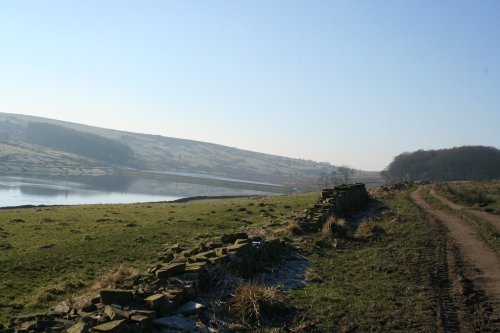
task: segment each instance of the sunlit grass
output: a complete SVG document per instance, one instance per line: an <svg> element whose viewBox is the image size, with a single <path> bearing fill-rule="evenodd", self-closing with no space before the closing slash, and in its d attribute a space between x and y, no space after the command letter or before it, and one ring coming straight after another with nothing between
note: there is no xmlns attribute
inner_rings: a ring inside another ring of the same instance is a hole
<svg viewBox="0 0 500 333"><path fill-rule="evenodd" d="M174 203L72 206L0 210L0 244L10 243L11 249L0 250L0 323L12 314L38 311L88 287L100 276L121 265L143 269L154 260L156 251L165 243L191 244L205 240L209 241L224 233L254 229L273 229L268 225L285 224L313 204L319 197L318 192L298 195L260 197L236 199L195 201L186 203Z"/></svg>

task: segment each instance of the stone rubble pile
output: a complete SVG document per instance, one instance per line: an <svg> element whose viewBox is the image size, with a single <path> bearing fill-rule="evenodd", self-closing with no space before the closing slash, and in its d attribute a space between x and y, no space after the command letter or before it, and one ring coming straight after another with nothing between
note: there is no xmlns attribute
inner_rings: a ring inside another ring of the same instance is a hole
<svg viewBox="0 0 500 333"><path fill-rule="evenodd" d="M364 184L358 183L353 184L337 186L332 189L324 189L322 192L320 201L311 208L305 210L305 216L297 219L296 222L298 222L301 228L306 231L314 231L319 230L328 219L333 216L342 217L346 215L362 208L367 204L370 198Z"/></svg>
<svg viewBox="0 0 500 333"><path fill-rule="evenodd" d="M145 332L171 332L186 331L213 332L206 325L204 329L196 327L198 317L207 307L194 301L197 296L206 289L210 278L216 270L232 272L243 277L248 277L264 268L266 264L278 259L289 246L286 241L279 238L264 239L259 237L250 238L244 233L222 235L218 242L203 244L193 248L186 248L177 244L164 249L158 259L159 262L151 266L148 271L119 281L116 289L103 289L86 303L78 306L60 305L43 314L14 317L8 328L0 328L0 333L61 332L73 333L122 332L138 333Z"/></svg>

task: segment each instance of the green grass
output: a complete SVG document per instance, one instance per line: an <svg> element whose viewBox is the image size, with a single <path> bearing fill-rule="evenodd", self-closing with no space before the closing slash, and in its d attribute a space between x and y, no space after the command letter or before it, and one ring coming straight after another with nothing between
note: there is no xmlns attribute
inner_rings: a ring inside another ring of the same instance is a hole
<svg viewBox="0 0 500 333"><path fill-rule="evenodd" d="M485 182L463 183L445 183L436 185L437 192L451 200L459 204L466 206L471 206L476 208L492 210L493 213L500 214L500 181L496 181L494 182Z"/></svg>
<svg viewBox="0 0 500 333"><path fill-rule="evenodd" d="M312 206L319 197L318 192L297 195L198 201L174 204L168 203L149 204L52 207L37 209L0 210L0 227L7 238L0 238L0 243L10 242L12 250L0 250L0 322L6 322L8 317L15 314L41 311L70 295L84 291L102 274L122 264L142 269L154 260L156 251L165 243L193 243L205 240L209 241L226 232L264 229L272 233L294 218L302 216L304 208ZM301 247L308 253L312 271L321 283L311 283L304 288L291 290L291 302L300 308L295 324L312 323L325 332L371 332L403 331L436 332L437 327L430 273L435 252L432 245L435 229L411 202L406 191L383 200L390 209L373 222L384 229L384 233L365 240L348 239L339 241L338 246L319 250L314 246L321 237L321 232L302 237ZM260 210L265 210L275 217L266 217ZM40 249L45 244L55 244L52 248ZM355 232L354 222L349 228L351 235ZM131 222L137 226L128 227Z"/></svg>
<svg viewBox="0 0 500 333"><path fill-rule="evenodd" d="M318 192L298 195L196 201L185 203L164 203L150 204L74 206L0 210L0 244L9 243L13 248L0 251L0 322L6 322L8 317L21 313L29 313L43 310L70 295L84 290L98 277L113 268L122 264L142 269L154 260L156 251L165 243L187 244L205 240L212 241L218 235L229 232L265 228L270 229L302 214L303 210L316 202L319 196ZM261 216L262 209L270 213L270 217ZM41 248L50 244L54 246Z"/></svg>
<svg viewBox="0 0 500 333"><path fill-rule="evenodd" d="M432 230L429 224L421 213L409 200L406 193L402 193L385 201L394 211L402 212L403 216L393 213L386 213L376 224L384 229L385 233L378 237L369 241L348 241L338 249L325 249L324 253L316 251L312 255L312 270L324 278L321 284L310 284L306 288L293 290L293 300L302 310L303 322L312 322L323 332L348 332L352 331L367 332L414 331L433 332L437 330L433 309L432 292L429 280L429 259L432 255L432 250L426 241L431 238Z"/></svg>

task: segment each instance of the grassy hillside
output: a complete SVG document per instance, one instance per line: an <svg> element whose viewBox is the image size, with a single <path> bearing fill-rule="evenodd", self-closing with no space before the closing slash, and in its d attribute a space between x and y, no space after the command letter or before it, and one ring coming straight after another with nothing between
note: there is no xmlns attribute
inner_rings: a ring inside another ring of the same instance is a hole
<svg viewBox="0 0 500 333"><path fill-rule="evenodd" d="M84 138L86 133L114 141L118 145L124 145L130 148L132 153L125 166L141 170L172 171L204 174L255 181L268 182L289 186L306 183L314 183L320 173L332 171L334 167L327 163L320 163L247 151L225 146L201 142L154 135L140 134L100 128L36 117L10 114L0 113L0 141L12 143L26 143L28 137L34 137L26 132L31 123L44 123L63 127L75 131L76 135ZM108 161L79 156L86 161L85 165L97 162L100 167L109 167ZM39 154L43 154L44 148L38 147ZM59 159L59 162L64 163L66 159ZM50 139L41 140L39 144ZM98 154L90 155L86 156L99 156ZM30 141L30 145L37 142Z"/></svg>

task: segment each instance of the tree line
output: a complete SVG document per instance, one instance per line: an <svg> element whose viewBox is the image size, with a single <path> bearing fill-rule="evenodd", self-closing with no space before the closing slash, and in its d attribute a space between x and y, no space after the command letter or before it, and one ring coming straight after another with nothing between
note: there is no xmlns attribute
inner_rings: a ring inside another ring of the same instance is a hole
<svg viewBox="0 0 500 333"><path fill-rule="evenodd" d="M324 173L318 178L317 183L318 188L326 189L337 185L346 184L350 183L353 176L356 172L356 170L348 166L344 165L339 167L335 170L330 173Z"/></svg>
<svg viewBox="0 0 500 333"><path fill-rule="evenodd" d="M431 150L420 150L413 152L406 152L397 156L381 174L387 181L396 182L424 180L433 181L483 180L487 180L500 179L500 150L494 147L476 146L464 146L449 149Z"/></svg>
<svg viewBox="0 0 500 333"><path fill-rule="evenodd" d="M130 147L117 141L93 134L84 132L80 132L72 129L61 126L45 123L31 122L27 124L25 135L28 141L35 144L52 148L99 160L116 164L126 165L130 160L133 152Z"/></svg>

